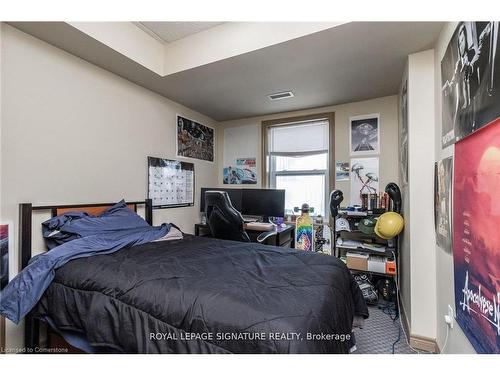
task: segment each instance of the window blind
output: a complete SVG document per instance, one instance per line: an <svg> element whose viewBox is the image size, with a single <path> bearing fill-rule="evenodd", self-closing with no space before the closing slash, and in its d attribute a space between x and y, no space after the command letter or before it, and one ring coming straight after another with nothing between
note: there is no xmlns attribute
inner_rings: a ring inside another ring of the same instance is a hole
<svg viewBox="0 0 500 375"><path fill-rule="evenodd" d="M293 124L270 127L268 131L268 152L273 155L291 156L295 154L316 153L328 152L329 145L328 128L328 120L316 120L314 121L297 123Z"/></svg>

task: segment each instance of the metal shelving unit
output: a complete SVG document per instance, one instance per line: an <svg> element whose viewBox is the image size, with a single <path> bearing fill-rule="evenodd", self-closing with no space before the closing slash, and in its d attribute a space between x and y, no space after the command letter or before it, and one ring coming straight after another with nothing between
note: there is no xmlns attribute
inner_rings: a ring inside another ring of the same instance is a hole
<svg viewBox="0 0 500 375"><path fill-rule="evenodd" d="M398 241L397 237L392 240L385 240L380 238L374 234L366 234L357 229L353 229L349 232L339 232L334 234L334 241L337 241L337 237L348 240L369 241L375 244L380 244L386 246L386 250L382 252L361 247L354 248L350 246L344 246L337 244L336 247L336 256L342 259L342 255L348 252L352 252L371 255L376 255L394 259L395 264L397 265L398 249ZM342 212L339 216L345 218L349 221L351 228L355 227L354 222L369 217L377 217L381 214L368 214L365 216L349 216ZM366 270L350 269L354 273L366 273L384 277L393 278L397 275Z"/></svg>

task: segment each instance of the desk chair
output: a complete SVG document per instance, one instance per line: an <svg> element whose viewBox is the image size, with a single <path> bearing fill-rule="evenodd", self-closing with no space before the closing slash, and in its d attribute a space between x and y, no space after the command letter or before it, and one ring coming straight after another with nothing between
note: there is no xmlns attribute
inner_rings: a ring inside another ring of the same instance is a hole
<svg viewBox="0 0 500 375"><path fill-rule="evenodd" d="M244 221L240 212L233 207L227 192L221 191L205 191L205 211L207 218L207 222L209 226L211 233L214 238L237 241L244 242L250 242L250 239L244 228ZM261 243L270 237L277 234L276 230L261 233L257 238L257 242Z"/></svg>

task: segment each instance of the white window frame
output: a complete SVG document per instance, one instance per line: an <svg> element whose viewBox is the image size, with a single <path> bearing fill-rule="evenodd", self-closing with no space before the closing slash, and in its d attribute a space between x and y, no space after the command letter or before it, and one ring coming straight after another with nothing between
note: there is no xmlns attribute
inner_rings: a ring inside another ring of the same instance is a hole
<svg viewBox="0 0 500 375"><path fill-rule="evenodd" d="M292 152L288 153L282 152L274 153L276 152L268 152L267 158L269 162L269 188L276 188L276 176L296 176L319 175L324 175L324 199L323 216L325 221L328 221L329 216L328 207L328 202L330 179L329 173L330 169L330 149L307 152ZM320 154L326 154L327 156L327 165L326 169L297 170L289 171L288 170L282 171L276 171L275 158L274 160L273 156L303 157ZM286 126L301 125L309 122L313 122L316 120L309 120L293 123L287 123ZM331 128L328 120L328 137L330 137ZM268 127L269 132L273 127ZM266 134L266 139L268 139L268 134ZM314 215L318 212L315 210ZM318 118L320 121L322 118Z"/></svg>

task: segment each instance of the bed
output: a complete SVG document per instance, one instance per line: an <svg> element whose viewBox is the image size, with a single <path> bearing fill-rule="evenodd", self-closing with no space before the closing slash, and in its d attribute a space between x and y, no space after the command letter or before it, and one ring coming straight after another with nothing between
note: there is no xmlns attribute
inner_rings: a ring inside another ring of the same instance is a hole
<svg viewBox="0 0 500 375"><path fill-rule="evenodd" d="M354 316L368 318L368 311L361 292L344 264L335 257L252 243L245 243L185 235L181 240L153 242L122 249L111 254L99 255L72 260L56 270L54 279L38 303L26 318L25 337L27 347L39 347L39 321L45 321L55 332L71 334L84 339L94 352L142 353L348 353L353 346L352 327ZM48 208L55 217L63 210L80 210L98 214L111 204L68 206L45 206L41 208L26 204L20 206L21 235L21 250L24 268L31 256L31 211ZM151 224L152 215L151 202L131 202L130 207L135 212L138 204L146 204L146 219Z"/></svg>

